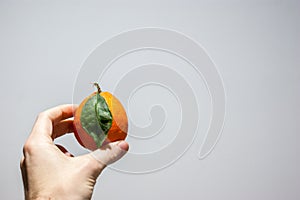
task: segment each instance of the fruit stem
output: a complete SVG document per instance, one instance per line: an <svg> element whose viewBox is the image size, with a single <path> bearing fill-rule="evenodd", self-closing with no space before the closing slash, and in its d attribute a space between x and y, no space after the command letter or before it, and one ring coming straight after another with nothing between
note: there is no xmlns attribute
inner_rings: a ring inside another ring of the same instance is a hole
<svg viewBox="0 0 300 200"><path fill-rule="evenodd" d="M99 94L102 92L98 83L94 82L93 84L97 89Z"/></svg>

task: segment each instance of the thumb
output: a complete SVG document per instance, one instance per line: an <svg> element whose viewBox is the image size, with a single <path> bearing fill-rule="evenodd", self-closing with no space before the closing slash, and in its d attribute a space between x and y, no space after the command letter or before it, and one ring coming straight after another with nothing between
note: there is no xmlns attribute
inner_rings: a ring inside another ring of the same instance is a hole
<svg viewBox="0 0 300 200"><path fill-rule="evenodd" d="M102 170L106 166L113 163L118 160L126 154L129 148L129 146L127 142L123 141L116 141L118 142L109 143L99 149L96 150L90 153L91 156L99 162L100 162Z"/></svg>

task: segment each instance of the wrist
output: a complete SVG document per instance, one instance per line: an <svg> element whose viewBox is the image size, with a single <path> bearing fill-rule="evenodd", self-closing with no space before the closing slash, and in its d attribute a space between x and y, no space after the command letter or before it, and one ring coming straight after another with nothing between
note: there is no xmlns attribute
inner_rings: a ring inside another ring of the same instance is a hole
<svg viewBox="0 0 300 200"><path fill-rule="evenodd" d="M29 191L28 195L25 196L25 200L53 200L60 199L52 195L45 193L40 194L42 193L29 194L31 193Z"/></svg>
<svg viewBox="0 0 300 200"><path fill-rule="evenodd" d="M26 200L54 200L56 199L50 196L41 196L29 197L29 196L24 199Z"/></svg>
<svg viewBox="0 0 300 200"><path fill-rule="evenodd" d="M58 192L53 193L55 194L47 194L49 193L44 194L28 195L25 197L25 200L58 200L62 199L66 200L68 199L77 200L81 200L84 198L80 198L77 196L75 196L71 194L62 194Z"/></svg>

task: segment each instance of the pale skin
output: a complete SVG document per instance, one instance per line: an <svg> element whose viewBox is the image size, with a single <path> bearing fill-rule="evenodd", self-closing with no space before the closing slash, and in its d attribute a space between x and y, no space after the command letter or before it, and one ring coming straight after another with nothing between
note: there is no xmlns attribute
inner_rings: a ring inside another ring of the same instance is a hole
<svg viewBox="0 0 300 200"><path fill-rule="evenodd" d="M23 157L21 160L21 169L26 200L43 199L55 199L76 200L91 199L96 180L107 164L112 163L121 158L128 150L129 146L125 141L120 141L111 143L96 151L82 156L74 157L64 148L54 144L54 139L68 133L73 133L73 120L68 118L72 117L77 106L71 105L61 105L45 111L39 114L34 125L31 133L24 145L23 152Z"/></svg>

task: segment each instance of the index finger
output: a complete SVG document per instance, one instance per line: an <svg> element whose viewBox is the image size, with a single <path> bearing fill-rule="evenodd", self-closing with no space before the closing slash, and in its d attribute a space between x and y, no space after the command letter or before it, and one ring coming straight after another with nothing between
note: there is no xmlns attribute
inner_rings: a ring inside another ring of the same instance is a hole
<svg viewBox="0 0 300 200"><path fill-rule="evenodd" d="M73 114L77 106L72 104L64 104L66 105L62 105L54 107L43 112L39 114L32 131L31 136L35 138L38 138L42 136L46 136L50 138L50 140L53 132L53 127L57 124L62 120L67 119L73 116Z"/></svg>

